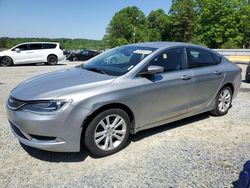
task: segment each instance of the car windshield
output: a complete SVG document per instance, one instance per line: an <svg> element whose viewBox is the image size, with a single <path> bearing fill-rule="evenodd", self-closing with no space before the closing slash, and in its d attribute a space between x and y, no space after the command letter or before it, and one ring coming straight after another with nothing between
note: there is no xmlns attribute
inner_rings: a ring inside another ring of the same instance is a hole
<svg viewBox="0 0 250 188"><path fill-rule="evenodd" d="M116 76L120 76L126 73L132 69L134 67L142 60L156 49L156 48L145 47L137 46L123 46L121 47L115 48L100 55L88 61L81 66L84 70L85 69L103 74L106 74Z"/></svg>

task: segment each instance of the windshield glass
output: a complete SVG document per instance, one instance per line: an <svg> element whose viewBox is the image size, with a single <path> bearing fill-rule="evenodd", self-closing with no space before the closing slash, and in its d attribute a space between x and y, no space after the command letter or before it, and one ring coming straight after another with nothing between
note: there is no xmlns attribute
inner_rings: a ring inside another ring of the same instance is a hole
<svg viewBox="0 0 250 188"><path fill-rule="evenodd" d="M153 52L156 48L145 47L135 46L125 46L121 47L115 48L96 57L83 64L81 68L104 74L119 76L124 74L131 70L134 67L142 60L147 56Z"/></svg>

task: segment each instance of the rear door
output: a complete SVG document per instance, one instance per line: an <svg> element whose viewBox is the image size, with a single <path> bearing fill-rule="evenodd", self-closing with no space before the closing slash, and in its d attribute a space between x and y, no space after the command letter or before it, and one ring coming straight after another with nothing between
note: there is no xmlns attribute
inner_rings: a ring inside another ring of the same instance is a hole
<svg viewBox="0 0 250 188"><path fill-rule="evenodd" d="M193 87L191 95L190 104L190 111L192 111L205 108L209 105L212 100L216 95L223 81L225 74L223 68L219 65L221 60L220 57L215 57L216 55L209 51L204 49L199 48L195 48L191 47L193 48L187 48L188 65L188 69L193 71Z"/></svg>
<svg viewBox="0 0 250 188"><path fill-rule="evenodd" d="M43 62L45 58L46 52L48 50L44 50L42 44L43 43L32 43L29 45L29 49L28 53L30 54L31 62L32 63L36 63Z"/></svg>

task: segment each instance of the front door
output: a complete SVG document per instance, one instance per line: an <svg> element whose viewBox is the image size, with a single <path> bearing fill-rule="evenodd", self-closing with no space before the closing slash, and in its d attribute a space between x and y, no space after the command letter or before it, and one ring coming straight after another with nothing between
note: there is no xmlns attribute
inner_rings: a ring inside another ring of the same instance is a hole
<svg viewBox="0 0 250 188"><path fill-rule="evenodd" d="M29 47L27 44L23 44L18 46L12 50L13 52L13 56L15 63L16 64L20 64L29 62L31 57L30 58L31 54L29 52ZM19 49L17 52L16 49Z"/></svg>
<svg viewBox="0 0 250 188"><path fill-rule="evenodd" d="M146 126L150 124L162 121L174 117L179 116L188 112L189 108L192 86L192 71L186 69L186 63L185 48L175 48L173 49L169 49L161 53L151 60L150 65L156 65L161 66L165 69L163 73L147 77L141 77L137 78L140 83L142 83L140 87L137 88L133 91L137 90L137 102L141 109L140 114L136 115L137 119L142 125Z"/></svg>

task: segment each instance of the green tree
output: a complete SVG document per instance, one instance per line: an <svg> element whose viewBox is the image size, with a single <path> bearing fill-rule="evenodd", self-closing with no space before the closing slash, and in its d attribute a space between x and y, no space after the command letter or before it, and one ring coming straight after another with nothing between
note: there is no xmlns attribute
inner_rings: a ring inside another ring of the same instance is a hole
<svg viewBox="0 0 250 188"><path fill-rule="evenodd" d="M170 32L172 32L169 34L173 37L171 39L175 41L185 41L183 42L191 41L193 37L195 26L196 18L195 5L194 0L172 0L172 5L169 12L171 19L171 24L172 28Z"/></svg>
<svg viewBox="0 0 250 188"><path fill-rule="evenodd" d="M240 47L244 39L244 33L240 31L245 27L243 22L244 15L240 11L240 7L242 0L197 0L197 6L198 22L196 30L196 35L199 39L199 40L208 45L208 47L215 48L220 48L225 44L227 44L223 46L229 46L230 43L232 47L236 46Z"/></svg>
<svg viewBox="0 0 250 188"><path fill-rule="evenodd" d="M114 15L107 28L107 34L104 38L104 39L109 46L109 47L113 47L126 43L130 43L147 41L148 39L148 34L149 32L147 26L147 21L145 16L143 12L139 10L140 9L134 6L132 7L127 7L121 10Z"/></svg>
<svg viewBox="0 0 250 188"><path fill-rule="evenodd" d="M170 19L168 15L161 9L157 9L159 10L155 10L151 11L147 18L148 22L149 32L149 40L152 41L160 41L169 40L170 36L169 37L170 25Z"/></svg>

